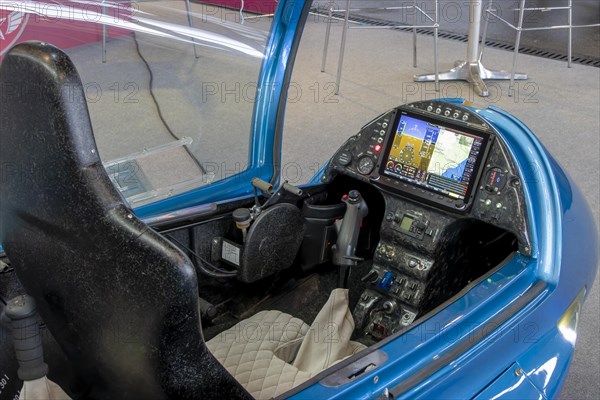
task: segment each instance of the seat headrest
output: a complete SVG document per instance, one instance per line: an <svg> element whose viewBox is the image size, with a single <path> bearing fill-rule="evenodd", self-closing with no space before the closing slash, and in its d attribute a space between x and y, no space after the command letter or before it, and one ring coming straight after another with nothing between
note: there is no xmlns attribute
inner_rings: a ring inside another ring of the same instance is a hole
<svg viewBox="0 0 600 400"><path fill-rule="evenodd" d="M110 181L98 155L82 84L74 65L66 54L51 45L31 42L17 45L7 53L0 67L0 164L2 168L0 187L0 239L20 280L28 294L35 298L41 316L76 373L82 398L155 399L248 398L247 394L208 351L202 337L198 306L198 286L194 267L184 253L137 218Z"/></svg>
<svg viewBox="0 0 600 400"><path fill-rule="evenodd" d="M37 42L25 42L16 46L6 54L0 67L1 108L0 121L1 196L0 220L2 227L0 234L0 243L4 241L7 227L15 224L14 218L24 212L42 220L63 214L68 225L74 222L69 216L79 219L77 210L84 208L88 210L97 208L102 203L125 204L120 194L112 184L101 164L91 125L82 83L74 65L65 53L51 45Z"/></svg>

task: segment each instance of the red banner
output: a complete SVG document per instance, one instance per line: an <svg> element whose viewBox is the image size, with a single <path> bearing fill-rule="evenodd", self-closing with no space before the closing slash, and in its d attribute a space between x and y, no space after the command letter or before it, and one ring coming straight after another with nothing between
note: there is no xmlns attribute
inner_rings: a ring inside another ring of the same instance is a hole
<svg viewBox="0 0 600 400"><path fill-rule="evenodd" d="M131 0L92 0L88 1L50 0L26 1L16 0L12 2L2 2L0 9L0 59L11 47L20 42L31 40L43 41L64 49L102 41L104 26L107 30L107 37L112 38L127 34L131 31L120 26L123 21L129 21L136 11L131 8ZM277 0L243 0L243 10L248 13L263 14L273 14L277 6ZM195 3L226 7L238 9L242 6L242 0L196 0Z"/></svg>
<svg viewBox="0 0 600 400"><path fill-rule="evenodd" d="M31 40L43 41L64 49L95 42L101 42L103 35L103 26L107 26L107 36L111 38L120 36L128 33L130 31L117 26L121 22L129 19L131 15L130 0L120 2L110 1L103 5L100 0L85 2L70 2L66 0L59 2L48 0L21 2L17 0L13 2L3 2L0 11L0 59L14 45L21 42Z"/></svg>

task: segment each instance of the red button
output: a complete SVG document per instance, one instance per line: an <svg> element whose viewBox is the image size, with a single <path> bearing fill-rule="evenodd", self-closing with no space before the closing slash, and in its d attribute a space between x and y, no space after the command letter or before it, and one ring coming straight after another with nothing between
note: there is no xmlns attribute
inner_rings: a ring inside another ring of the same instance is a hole
<svg viewBox="0 0 600 400"><path fill-rule="evenodd" d="M376 146L375 144L374 151L377 153L381 152L382 148L382 146L378 144Z"/></svg>

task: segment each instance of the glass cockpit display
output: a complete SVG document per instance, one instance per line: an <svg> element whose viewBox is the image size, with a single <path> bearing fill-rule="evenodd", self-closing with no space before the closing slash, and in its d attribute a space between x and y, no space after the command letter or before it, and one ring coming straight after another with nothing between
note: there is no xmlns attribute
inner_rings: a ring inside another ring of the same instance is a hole
<svg viewBox="0 0 600 400"><path fill-rule="evenodd" d="M419 187L439 194L451 199L466 201L473 182L476 178L476 171L481 154L485 147L485 137L469 133L453 128L408 115L401 114L394 137L386 153L385 164L381 170L384 174L412 184Z"/></svg>

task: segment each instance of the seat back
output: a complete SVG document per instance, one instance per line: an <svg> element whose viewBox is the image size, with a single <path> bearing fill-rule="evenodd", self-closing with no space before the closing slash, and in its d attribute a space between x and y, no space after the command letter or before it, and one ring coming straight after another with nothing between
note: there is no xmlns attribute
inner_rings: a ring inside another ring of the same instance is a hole
<svg viewBox="0 0 600 400"><path fill-rule="evenodd" d="M134 399L243 398L249 396L208 351L202 337L198 309L197 278L192 264L183 253L137 218L108 178L98 155L81 81L74 66L66 54L48 44L29 42L17 45L5 56L0 68L0 161L2 168L0 187L0 239L25 289L37 302L40 314L83 382L82 395L87 398Z"/></svg>

